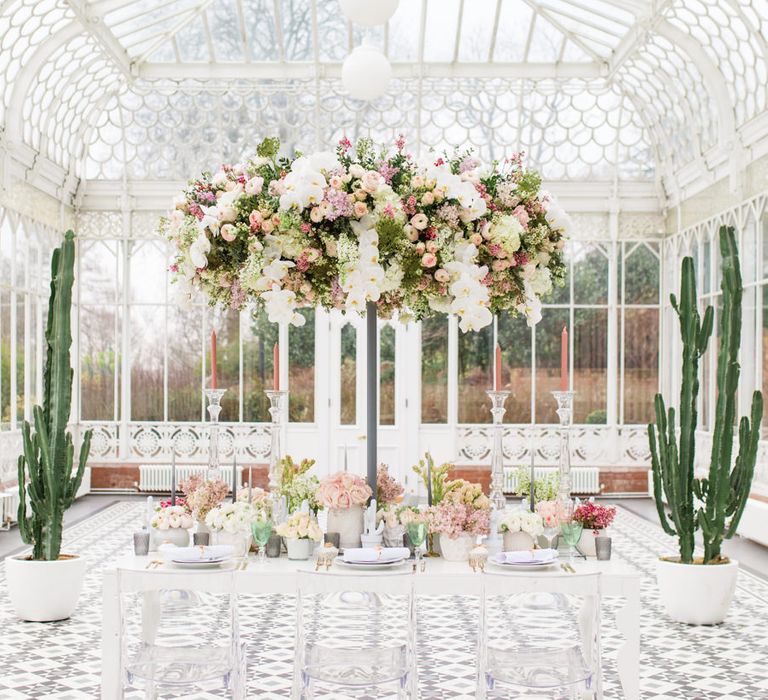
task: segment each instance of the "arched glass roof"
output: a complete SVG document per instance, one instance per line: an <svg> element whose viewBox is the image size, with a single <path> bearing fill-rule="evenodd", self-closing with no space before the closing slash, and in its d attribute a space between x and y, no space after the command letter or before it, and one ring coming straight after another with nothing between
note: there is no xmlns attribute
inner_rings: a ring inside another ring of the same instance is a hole
<svg viewBox="0 0 768 700"><path fill-rule="evenodd" d="M278 133L287 146L305 150L332 144L341 134L368 135L384 142L403 132L418 151L473 145L486 159L522 148L549 180L657 180L662 198L672 196L682 180L733 168L734 159L745 165L766 139L766 87L768 80L768 0L403 0L388 25L370 31L346 22L335 0L45 0L0 1L0 118L5 152L74 191L80 181L98 179L184 179L200 169L241 157L264 135ZM394 67L390 93L368 105L346 96L340 82L341 62L364 38L385 51Z"/></svg>

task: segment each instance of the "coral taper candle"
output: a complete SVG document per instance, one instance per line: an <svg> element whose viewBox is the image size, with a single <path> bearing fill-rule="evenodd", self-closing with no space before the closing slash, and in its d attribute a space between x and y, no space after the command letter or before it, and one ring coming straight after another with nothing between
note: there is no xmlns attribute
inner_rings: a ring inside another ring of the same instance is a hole
<svg viewBox="0 0 768 700"><path fill-rule="evenodd" d="M502 377L501 379L501 349L500 344L497 343L495 349L494 389L496 392L501 390Z"/></svg>
<svg viewBox="0 0 768 700"><path fill-rule="evenodd" d="M275 343L273 349L273 390L278 391L280 390L280 370L279 347L278 343Z"/></svg>
<svg viewBox="0 0 768 700"><path fill-rule="evenodd" d="M569 379L568 346L568 334L567 327L564 325L561 337L561 367L560 390L564 392L569 390Z"/></svg>
<svg viewBox="0 0 768 700"><path fill-rule="evenodd" d="M211 334L211 387L213 389L217 389L217 340L215 330Z"/></svg>

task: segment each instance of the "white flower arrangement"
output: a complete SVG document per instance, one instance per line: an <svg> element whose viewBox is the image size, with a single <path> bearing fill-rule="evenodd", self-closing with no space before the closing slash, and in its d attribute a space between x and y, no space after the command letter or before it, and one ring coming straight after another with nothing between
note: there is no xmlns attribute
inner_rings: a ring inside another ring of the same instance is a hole
<svg viewBox="0 0 768 700"><path fill-rule="evenodd" d="M536 537L543 533L543 524L542 517L537 513L521 508L514 510L505 513L499 524L499 531L513 533L520 532L524 532L534 537Z"/></svg>
<svg viewBox="0 0 768 700"><path fill-rule="evenodd" d="M287 539L309 539L317 542L321 540L323 536L322 531L316 521L311 517L309 513L300 511L293 514L285 522L278 525L275 530L276 534Z"/></svg>
<svg viewBox="0 0 768 700"><path fill-rule="evenodd" d="M159 509L151 519L151 526L157 530L182 529L190 529L193 525L193 519L184 506L170 506Z"/></svg>
<svg viewBox="0 0 768 700"><path fill-rule="evenodd" d="M239 533L249 533L252 522L258 517L258 511L249 503L239 501L235 503L230 502L221 504L210 510L206 516L205 523L212 531L221 531L232 534Z"/></svg>

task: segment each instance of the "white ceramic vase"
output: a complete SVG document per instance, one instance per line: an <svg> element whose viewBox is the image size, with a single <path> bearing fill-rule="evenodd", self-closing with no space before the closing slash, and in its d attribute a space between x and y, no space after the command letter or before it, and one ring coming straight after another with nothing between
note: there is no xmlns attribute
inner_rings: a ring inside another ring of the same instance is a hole
<svg viewBox="0 0 768 700"><path fill-rule="evenodd" d="M329 510L327 520L326 528L328 532L338 532L340 536L340 548L357 548L361 546L361 534L363 533L364 523L363 519L364 513L362 506L353 506L346 509L341 509L333 508Z"/></svg>
<svg viewBox="0 0 768 700"><path fill-rule="evenodd" d="M4 560L9 597L16 614L22 620L37 622L47 622L69 618L75 610L82 587L86 569L86 560L81 556L73 556L53 561L36 561L24 557L8 557Z"/></svg>
<svg viewBox="0 0 768 700"><path fill-rule="evenodd" d="M607 528L598 530L596 535L594 530L585 528L582 532L577 548L583 555L590 557L596 557L596 550L595 537L600 536L608 536L609 534Z"/></svg>
<svg viewBox="0 0 768 700"><path fill-rule="evenodd" d="M182 528L170 528L166 530L161 530L156 528L152 528L152 539L155 551L160 545L167 544L172 544L178 547L185 547L189 545L190 541L190 537L189 530Z"/></svg>
<svg viewBox="0 0 768 700"><path fill-rule="evenodd" d="M534 539L530 534L521 531L513 532L505 531L503 534L503 552L530 550L534 548Z"/></svg>
<svg viewBox="0 0 768 700"><path fill-rule="evenodd" d="M295 560L306 560L311 557L317 543L310 539L285 539L288 559Z"/></svg>
<svg viewBox="0 0 768 700"><path fill-rule="evenodd" d="M735 592L738 574L738 561L732 560L725 564L708 565L698 564L682 564L678 562L659 559L657 563L657 580L661 601L669 617L678 622L695 625L709 625L722 623L726 616Z"/></svg>
<svg viewBox="0 0 768 700"><path fill-rule="evenodd" d="M234 557L245 557L250 549L252 537L250 533L240 532L232 533L221 530L216 530L211 533L212 544L219 545L230 545L234 547Z"/></svg>
<svg viewBox="0 0 768 700"><path fill-rule="evenodd" d="M469 557L469 552L475 547L477 536L464 532L453 538L448 536L447 534L441 533L439 538L441 555L446 561L468 561Z"/></svg>

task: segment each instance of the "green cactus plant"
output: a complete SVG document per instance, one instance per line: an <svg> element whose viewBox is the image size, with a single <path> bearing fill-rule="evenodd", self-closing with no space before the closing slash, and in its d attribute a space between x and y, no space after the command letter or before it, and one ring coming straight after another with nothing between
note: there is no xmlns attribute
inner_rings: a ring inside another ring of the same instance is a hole
<svg viewBox="0 0 768 700"><path fill-rule="evenodd" d="M738 356L741 336L742 282L735 233L732 227L722 227L718 233L722 260L722 311L719 321L719 347L717 363L717 397L711 456L708 477L695 477L695 434L698 421L697 410L699 361L706 351L713 329L714 312L710 305L706 309L703 318L699 315L693 261L689 256L683 260L680 300L671 294L671 303L679 319L683 348L679 412L680 416L679 445L674 407L667 409L661 393L655 396L656 425L648 424L655 501L662 527L667 533L678 537L681 563L694 564L695 532L701 530L704 549L703 564L715 564L722 561L721 548L723 540L734 536L748 498L755 465L763 407L762 395L758 390L753 393L750 417L742 417L739 426L739 450L734 466L732 461L737 389L740 371Z"/></svg>
<svg viewBox="0 0 768 700"><path fill-rule="evenodd" d="M70 415L73 371L70 358L71 338L71 310L75 255L74 233L67 230L61 247L54 250L52 257L51 284L46 332L47 351L43 380L43 406L33 407L34 432L28 420L22 425L23 453L18 459L18 475L20 499L18 519L22 539L33 546L33 560L58 560L60 553L64 511L72 504L81 483L90 448L91 430L85 432L80 450L77 471L73 475L74 446L71 434L66 430ZM27 494L32 513L27 516Z"/></svg>

